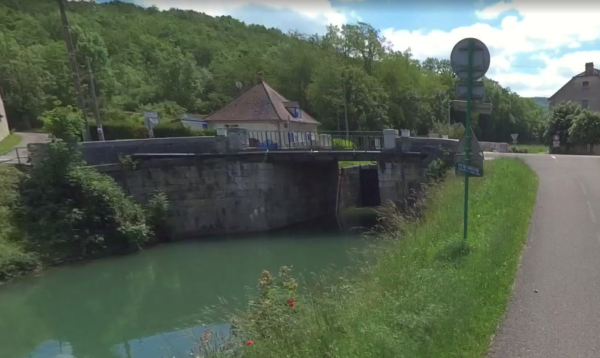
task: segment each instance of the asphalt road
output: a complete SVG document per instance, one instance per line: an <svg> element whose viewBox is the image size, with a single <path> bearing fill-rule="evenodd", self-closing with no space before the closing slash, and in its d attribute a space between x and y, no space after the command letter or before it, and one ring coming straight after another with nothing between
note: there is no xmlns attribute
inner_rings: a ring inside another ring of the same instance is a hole
<svg viewBox="0 0 600 358"><path fill-rule="evenodd" d="M514 293L503 321L490 347L488 358L585 358L600 357L600 157L535 155L519 155L539 176L539 188L529 237L518 273ZM516 156L495 154L490 156Z"/></svg>

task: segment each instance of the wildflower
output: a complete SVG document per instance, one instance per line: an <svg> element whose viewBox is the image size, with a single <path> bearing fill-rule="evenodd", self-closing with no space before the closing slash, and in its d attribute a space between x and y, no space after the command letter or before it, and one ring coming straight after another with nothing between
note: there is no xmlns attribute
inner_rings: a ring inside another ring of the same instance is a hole
<svg viewBox="0 0 600 358"><path fill-rule="evenodd" d="M294 307L295 305L295 301L294 299L290 299L289 301L288 299L288 306L290 307Z"/></svg>
<svg viewBox="0 0 600 358"><path fill-rule="evenodd" d="M255 343L251 340L248 341L244 344L247 346L253 345Z"/></svg>

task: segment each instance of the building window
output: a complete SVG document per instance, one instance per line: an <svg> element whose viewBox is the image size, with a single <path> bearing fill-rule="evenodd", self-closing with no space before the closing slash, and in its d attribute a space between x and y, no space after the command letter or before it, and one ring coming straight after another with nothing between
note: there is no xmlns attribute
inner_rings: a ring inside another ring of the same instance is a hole
<svg viewBox="0 0 600 358"><path fill-rule="evenodd" d="M585 88L589 88L589 81L583 81L582 83L582 87Z"/></svg>
<svg viewBox="0 0 600 358"><path fill-rule="evenodd" d="M582 100L581 102L581 106L583 109L587 109L588 107L588 100Z"/></svg>

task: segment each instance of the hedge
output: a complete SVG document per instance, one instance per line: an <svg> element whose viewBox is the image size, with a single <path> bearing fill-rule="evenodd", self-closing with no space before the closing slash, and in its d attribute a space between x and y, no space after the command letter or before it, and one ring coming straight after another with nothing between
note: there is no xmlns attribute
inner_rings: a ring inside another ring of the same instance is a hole
<svg viewBox="0 0 600 358"><path fill-rule="evenodd" d="M150 137L145 127L141 124L123 123L107 123L103 125L103 129L105 140L134 139L142 139ZM177 122L158 124L153 130L155 138L181 137L202 136L216 136L216 130L203 130L201 131L189 129L182 124ZM97 127L94 125L90 125L92 140L97 141L98 139Z"/></svg>

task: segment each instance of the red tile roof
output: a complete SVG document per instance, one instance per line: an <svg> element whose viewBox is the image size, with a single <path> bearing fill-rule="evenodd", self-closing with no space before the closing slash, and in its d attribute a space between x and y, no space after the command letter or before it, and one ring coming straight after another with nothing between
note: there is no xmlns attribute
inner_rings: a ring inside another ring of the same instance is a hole
<svg viewBox="0 0 600 358"><path fill-rule="evenodd" d="M220 109L212 113L204 119L208 121L288 121L288 117L291 122L314 124L321 124L303 110L300 118L294 118L285 107L284 103L289 101L266 83L262 81L257 84L243 92L243 93Z"/></svg>

